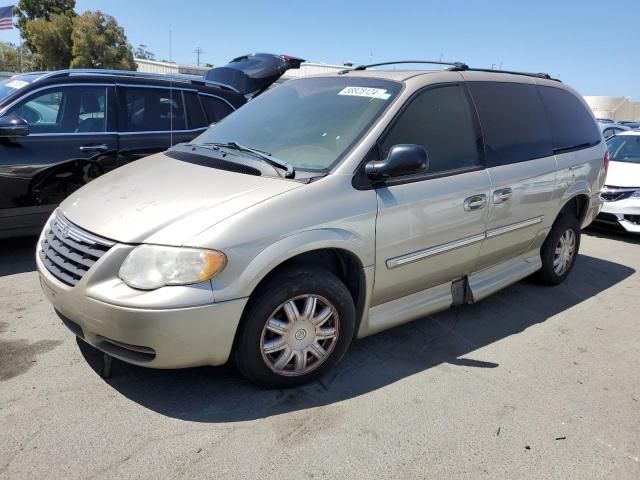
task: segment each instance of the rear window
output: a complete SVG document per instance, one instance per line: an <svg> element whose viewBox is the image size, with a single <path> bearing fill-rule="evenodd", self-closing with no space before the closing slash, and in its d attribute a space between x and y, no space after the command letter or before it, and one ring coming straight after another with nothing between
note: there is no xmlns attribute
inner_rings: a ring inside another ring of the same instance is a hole
<svg viewBox="0 0 640 480"><path fill-rule="evenodd" d="M540 86L539 90L548 115L554 150L573 149L571 148L592 146L600 143L600 136L598 128L590 113L582 102L572 94L559 88Z"/></svg>
<svg viewBox="0 0 640 480"><path fill-rule="evenodd" d="M186 129L185 114L181 90L174 90L154 88L145 88L122 87L126 117L122 123L124 131L135 132L161 132L173 130L182 130Z"/></svg>
<svg viewBox="0 0 640 480"><path fill-rule="evenodd" d="M484 138L487 166L499 166L553 155L550 131L541 99L534 85L502 82L469 82L468 84L478 111Z"/></svg>

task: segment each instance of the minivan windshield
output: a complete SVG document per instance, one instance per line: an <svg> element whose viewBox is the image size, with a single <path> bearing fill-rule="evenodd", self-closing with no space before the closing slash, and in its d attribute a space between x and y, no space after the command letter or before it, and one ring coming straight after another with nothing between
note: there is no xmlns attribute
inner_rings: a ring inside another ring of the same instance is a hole
<svg viewBox="0 0 640 480"><path fill-rule="evenodd" d="M326 171L335 165L391 103L401 89L401 83L386 80L343 76L339 77L307 78L286 82L259 96L209 129L194 140L192 144L219 144L233 142L271 155L290 164L296 169L315 171Z"/></svg>
<svg viewBox="0 0 640 480"><path fill-rule="evenodd" d="M607 145L611 161L615 161L633 163L640 163L640 135L617 135L607 140Z"/></svg>

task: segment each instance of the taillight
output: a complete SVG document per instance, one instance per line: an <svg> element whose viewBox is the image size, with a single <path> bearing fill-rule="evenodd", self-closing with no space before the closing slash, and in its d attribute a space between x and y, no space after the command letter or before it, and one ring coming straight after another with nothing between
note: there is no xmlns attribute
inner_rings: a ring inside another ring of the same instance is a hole
<svg viewBox="0 0 640 480"><path fill-rule="evenodd" d="M608 150L606 150L604 155L603 162L605 173L609 172L608 171L609 163L609 157Z"/></svg>

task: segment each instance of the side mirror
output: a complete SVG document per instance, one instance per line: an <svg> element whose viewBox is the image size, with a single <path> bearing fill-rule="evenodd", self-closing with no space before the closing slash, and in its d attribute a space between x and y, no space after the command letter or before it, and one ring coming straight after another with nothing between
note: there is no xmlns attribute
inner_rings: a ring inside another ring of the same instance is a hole
<svg viewBox="0 0 640 480"><path fill-rule="evenodd" d="M22 118L15 115L7 115L0 118L0 137L18 137L25 136L29 135L29 126L27 122Z"/></svg>
<svg viewBox="0 0 640 480"><path fill-rule="evenodd" d="M423 146L414 144L398 144L391 148L386 159L379 161L372 161L366 164L365 168L365 172L368 177L373 180L382 180L388 178L424 172L428 169L429 164L428 155Z"/></svg>

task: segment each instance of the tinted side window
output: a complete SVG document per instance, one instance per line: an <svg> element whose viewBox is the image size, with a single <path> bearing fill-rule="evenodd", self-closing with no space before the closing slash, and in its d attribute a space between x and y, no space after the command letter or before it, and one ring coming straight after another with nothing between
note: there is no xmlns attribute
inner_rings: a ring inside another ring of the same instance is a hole
<svg viewBox="0 0 640 480"><path fill-rule="evenodd" d="M540 86L539 89L548 115L552 136L554 149L564 149L584 145L594 145L600 142L600 135L592 116L582 102L572 94L559 88Z"/></svg>
<svg viewBox="0 0 640 480"><path fill-rule="evenodd" d="M428 153L430 162L429 173L448 171L481 165L481 157L479 136L466 95L459 85L452 85L427 90L419 94L401 114L381 143L380 148L381 158L386 158L391 147L398 144L418 144L424 146Z"/></svg>
<svg viewBox="0 0 640 480"><path fill-rule="evenodd" d="M146 131L152 132L157 131L182 130L186 129L185 113L182 94L181 90L175 90L151 88L136 88L122 87L124 102L125 118L120 127L121 131L139 132Z"/></svg>
<svg viewBox="0 0 640 480"><path fill-rule="evenodd" d="M551 138L545 110L535 85L513 83L491 82L468 82L480 118L484 139L488 166L504 165L553 155Z"/></svg>
<svg viewBox="0 0 640 480"><path fill-rule="evenodd" d="M221 120L235 110L228 104L222 100L218 98L206 95L200 95L200 98L205 109L209 123L217 122Z"/></svg>
<svg viewBox="0 0 640 480"><path fill-rule="evenodd" d="M28 97L8 112L18 115L29 123L31 133L99 133L105 131L106 109L106 87L63 87L61 88L53 88Z"/></svg>
<svg viewBox="0 0 640 480"><path fill-rule="evenodd" d="M200 103L198 96L195 92L184 91L184 96L187 112L188 125L187 128L192 129L208 127L208 123L202 106Z"/></svg>

